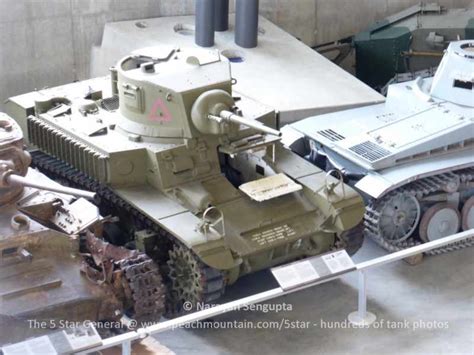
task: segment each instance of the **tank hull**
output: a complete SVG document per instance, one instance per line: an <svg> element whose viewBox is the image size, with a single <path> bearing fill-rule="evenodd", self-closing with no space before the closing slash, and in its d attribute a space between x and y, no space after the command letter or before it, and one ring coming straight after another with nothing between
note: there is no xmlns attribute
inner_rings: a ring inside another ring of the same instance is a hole
<svg viewBox="0 0 474 355"><path fill-rule="evenodd" d="M38 148L39 152L32 152L33 164L52 178L96 192L102 214L119 216L121 229L107 236L109 242L145 251L161 265L169 288L170 311L179 310L184 302L210 302L222 294L226 285L235 282L240 276L279 264L346 246L348 238L356 240L349 249L354 253L362 240L346 232L360 224L364 212L362 199L353 189L282 146L277 128L277 117L274 110L232 90L233 83L228 60L217 51L188 48L149 47L139 50L120 60L112 71L110 80L99 78L33 93L9 100L11 111L26 132L30 143Z"/></svg>

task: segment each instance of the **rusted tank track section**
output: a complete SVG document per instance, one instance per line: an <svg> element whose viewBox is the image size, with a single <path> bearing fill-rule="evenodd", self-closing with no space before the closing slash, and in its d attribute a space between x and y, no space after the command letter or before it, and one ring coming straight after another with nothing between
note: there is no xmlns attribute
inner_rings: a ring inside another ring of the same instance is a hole
<svg viewBox="0 0 474 355"><path fill-rule="evenodd" d="M81 269L89 280L101 286L108 287L122 304L126 315L140 322L158 321L165 310L165 301L166 289L163 283L157 264L145 254L136 250L130 250L120 246L116 246L96 237L93 233L87 231L81 242L81 251L84 258L82 264Z"/></svg>

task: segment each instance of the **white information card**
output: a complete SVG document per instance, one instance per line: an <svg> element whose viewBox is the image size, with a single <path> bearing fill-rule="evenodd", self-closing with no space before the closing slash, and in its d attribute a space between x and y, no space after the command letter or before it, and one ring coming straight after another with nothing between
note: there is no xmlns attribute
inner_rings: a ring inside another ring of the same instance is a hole
<svg viewBox="0 0 474 355"><path fill-rule="evenodd" d="M322 255L309 258L278 267L272 268L271 271L282 289L286 290L295 288L312 283L341 274L355 270L356 266L345 250L340 250L338 251L329 253Z"/></svg>

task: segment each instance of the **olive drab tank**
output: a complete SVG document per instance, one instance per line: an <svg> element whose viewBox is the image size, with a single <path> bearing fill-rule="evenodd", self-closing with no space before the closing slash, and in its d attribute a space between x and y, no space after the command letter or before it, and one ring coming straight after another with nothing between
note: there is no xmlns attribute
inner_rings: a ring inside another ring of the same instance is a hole
<svg viewBox="0 0 474 355"><path fill-rule="evenodd" d="M110 79L99 78L11 98L8 104L21 126L27 131L30 143L40 149L32 154L34 164L51 177L95 191L98 196L97 202L103 213L117 215L121 222L121 230L110 234L110 241L143 250L161 265L168 288L168 314L181 311L183 302L199 303L213 301L222 295L226 285L232 284L242 275L300 258L326 252L335 248L346 248L352 254L360 247L362 240L359 226L364 212L363 200L352 188L281 146L275 111L233 91L230 64L218 51L193 48L152 47L136 51L123 59L112 69Z"/></svg>
<svg viewBox="0 0 474 355"><path fill-rule="evenodd" d="M111 245L99 238L105 227L106 220L101 217L97 207L86 199L94 198L94 193L62 186L38 171L30 168L31 156L24 149L23 135L19 126L7 115L0 113L0 344L13 343L46 331L65 322L82 322L119 321L124 314L139 319L154 319L163 312L165 294L160 275L152 260L142 253ZM132 280L121 275L134 272L134 281L150 277L150 270L154 275L155 288L139 302L147 301L152 306L146 309L131 296L126 294L127 290L137 293L150 290L142 287L136 287ZM36 327L29 321L44 322L44 326ZM148 275L139 268L146 262Z"/></svg>
<svg viewBox="0 0 474 355"><path fill-rule="evenodd" d="M389 85L386 103L308 118L285 128L285 144L292 146L297 151L319 166L339 167L351 183L367 197L367 211L365 215L365 233L386 249L393 251L454 234L460 230L474 229L474 144L474 41L458 41L450 44L434 76L403 83ZM431 252L439 253L473 245L473 238ZM305 141L309 143L310 150L305 152Z"/></svg>

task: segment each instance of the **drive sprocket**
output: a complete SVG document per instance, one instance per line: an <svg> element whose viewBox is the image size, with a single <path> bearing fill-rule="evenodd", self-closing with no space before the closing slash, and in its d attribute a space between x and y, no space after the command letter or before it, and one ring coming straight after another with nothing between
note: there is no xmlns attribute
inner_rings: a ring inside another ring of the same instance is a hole
<svg viewBox="0 0 474 355"><path fill-rule="evenodd" d="M421 213L420 209L420 205L416 197L404 191L395 191L376 203L376 209L378 216L376 223L374 223L377 229L377 233L386 240L393 243L399 243L409 238L415 230L419 222Z"/></svg>
<svg viewBox="0 0 474 355"><path fill-rule="evenodd" d="M214 301L223 295L225 288L225 282L223 273L202 263L189 248L179 244L175 244L169 252L169 259L167 263L169 268L168 276L170 282L168 287L171 294L170 301L167 306L167 317L174 317L189 311L194 311L201 305Z"/></svg>

